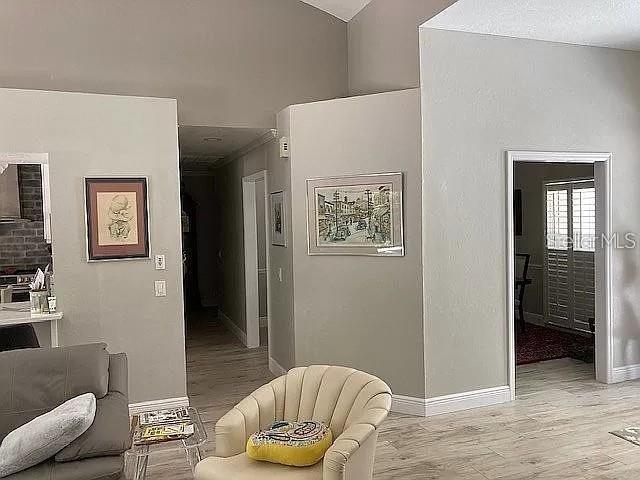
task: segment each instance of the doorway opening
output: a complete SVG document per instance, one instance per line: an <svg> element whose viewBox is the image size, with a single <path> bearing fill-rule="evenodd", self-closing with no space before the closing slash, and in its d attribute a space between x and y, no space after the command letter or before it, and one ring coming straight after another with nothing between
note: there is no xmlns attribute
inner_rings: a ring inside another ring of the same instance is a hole
<svg viewBox="0 0 640 480"><path fill-rule="evenodd" d="M525 383L528 377L551 373L560 377L564 372L579 373L606 383L611 379L612 362L611 355L610 246L610 154L507 151L507 264L509 337L509 377L511 397L515 398L516 381Z"/></svg>

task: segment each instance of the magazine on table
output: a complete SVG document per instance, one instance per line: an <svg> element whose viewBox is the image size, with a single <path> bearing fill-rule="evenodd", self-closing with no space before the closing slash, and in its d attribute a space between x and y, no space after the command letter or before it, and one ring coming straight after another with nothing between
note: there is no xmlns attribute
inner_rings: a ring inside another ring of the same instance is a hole
<svg viewBox="0 0 640 480"><path fill-rule="evenodd" d="M191 420L189 414L186 408L178 408L174 409L170 409L139 413L139 424L141 427L153 425L161 425L172 424L187 423Z"/></svg>
<svg viewBox="0 0 640 480"><path fill-rule="evenodd" d="M156 443L187 438L194 434L194 425L190 423L184 422L183 423L160 425L153 425L145 427L139 427L135 432L133 441L137 445L143 445L149 443Z"/></svg>

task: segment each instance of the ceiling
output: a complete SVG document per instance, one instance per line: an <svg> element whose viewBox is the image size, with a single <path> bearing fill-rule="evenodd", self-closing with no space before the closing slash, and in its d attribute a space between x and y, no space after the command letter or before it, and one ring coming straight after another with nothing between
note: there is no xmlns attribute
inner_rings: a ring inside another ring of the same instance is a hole
<svg viewBox="0 0 640 480"><path fill-rule="evenodd" d="M183 161L194 162L202 162L212 164L255 141L270 131L269 129L259 128L240 128L197 126L179 126L179 136L180 156Z"/></svg>
<svg viewBox="0 0 640 480"><path fill-rule="evenodd" d="M457 2L425 23L424 27L558 42L633 50L640 50L640 0L458 0Z"/></svg>
<svg viewBox="0 0 640 480"><path fill-rule="evenodd" d="M350 21L353 17L363 9L366 5L373 0L300 0L303 2L313 6L330 14L346 22Z"/></svg>

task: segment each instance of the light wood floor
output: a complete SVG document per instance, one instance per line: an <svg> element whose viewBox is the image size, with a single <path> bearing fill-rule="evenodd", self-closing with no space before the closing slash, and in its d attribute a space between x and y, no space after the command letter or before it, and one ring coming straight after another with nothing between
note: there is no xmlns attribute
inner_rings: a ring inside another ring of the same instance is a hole
<svg viewBox="0 0 640 480"><path fill-rule="evenodd" d="M609 431L640 424L640 381L607 386L595 382L591 365L566 359L518 367L518 399L514 403L428 418L421 418L392 414L382 427L377 452L374 479L379 480L445 479L449 480L520 479L560 480L637 479L640 474L640 447L610 435ZM213 454L213 428L217 419L254 389L273 378L268 369L266 346L247 351L227 330L201 315L200 322L190 327L187 336L187 358L188 390L192 404L199 409L212 437L205 454ZM152 458L147 478L155 480L180 480L192 478L184 458L178 456Z"/></svg>

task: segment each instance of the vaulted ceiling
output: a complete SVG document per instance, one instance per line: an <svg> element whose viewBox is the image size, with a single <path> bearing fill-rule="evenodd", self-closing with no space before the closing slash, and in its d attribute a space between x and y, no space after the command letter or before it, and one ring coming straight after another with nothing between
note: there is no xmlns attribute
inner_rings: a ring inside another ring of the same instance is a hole
<svg viewBox="0 0 640 480"><path fill-rule="evenodd" d="M347 22L349 21L369 3L373 0L301 0L303 2L313 6Z"/></svg>
<svg viewBox="0 0 640 480"><path fill-rule="evenodd" d="M526 38L548 41L633 50L640 50L640 0L465 0L458 0L455 4L426 22L425 27L502 36Z"/></svg>

